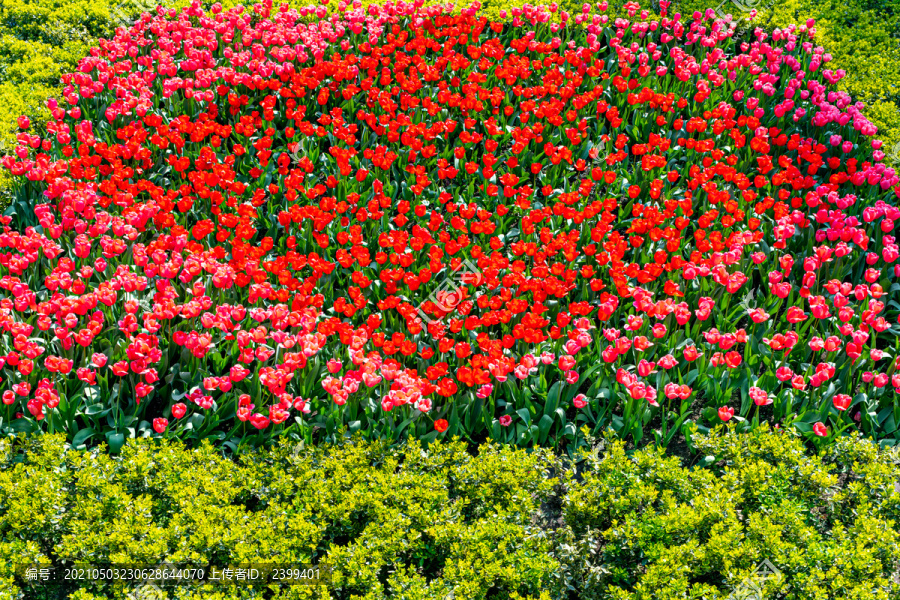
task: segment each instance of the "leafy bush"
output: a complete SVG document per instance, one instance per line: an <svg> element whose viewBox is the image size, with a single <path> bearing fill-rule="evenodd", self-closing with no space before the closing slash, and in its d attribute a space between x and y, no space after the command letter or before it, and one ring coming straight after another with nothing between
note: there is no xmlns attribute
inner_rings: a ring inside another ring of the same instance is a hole
<svg viewBox="0 0 900 600"><path fill-rule="evenodd" d="M819 599L829 598L886 599L896 597L900 587L894 578L900 557L898 453L848 436L820 455L809 455L800 441L786 431L770 432L764 427L751 433L694 436L699 466L684 469L677 460L651 448L626 455L621 442L610 441L601 457L588 458L583 481L573 484L562 509L568 529L561 529L556 556L564 564L562 581L579 590L580 597L626 599L725 598L742 590L747 593L757 587L760 598ZM764 578L757 569L766 560L781 575Z"/></svg>
<svg viewBox="0 0 900 600"><path fill-rule="evenodd" d="M400 451L381 444L348 442L339 447L308 447L301 451L283 445L269 452L244 454L237 464L222 457L208 443L190 452L169 441L138 440L125 446L119 457L100 452L65 451L62 436L48 435L14 446L7 439L0 443L0 566L4 597L15 596L19 587L11 578L16 567L25 563L161 564L275 564L287 566L326 564L333 566L332 588L284 586L272 598L445 598L452 590L458 598L509 598L514 592L529 598L548 582L553 567L546 538L530 535L530 518L553 486L542 470L546 455L485 446L473 458L460 443L433 446L426 452L414 441ZM69 590L72 598L115 598L111 585L99 583ZM214 598L216 587L197 588L193 597ZM249 589L235 588L224 597L251 597ZM192 587L173 588L184 599Z"/></svg>
<svg viewBox="0 0 900 600"><path fill-rule="evenodd" d="M531 598L535 600L723 598L757 584L772 598L877 600L895 597L900 588L892 579L900 554L900 457L896 451L847 435L819 454L810 455L796 436L762 427L743 435L731 429L691 437L697 454L681 460L649 448L627 453L621 440L609 439L573 462L540 450L531 452L487 444L473 458L461 442L431 444L425 449L412 438L404 448L351 439L340 445L252 451L234 461L223 457L207 443L191 451L169 440L131 440L119 455L66 449L60 434L0 444L0 595L10 598L25 590L29 598L54 597L51 587L29 587L12 573L24 563L196 564L333 564L332 587L272 587L266 598ZM249 588L218 588L165 587L169 598L251 598ZM123 591L100 583L65 588L68 598L119 598ZM763 582L756 568L765 560L781 575Z"/></svg>

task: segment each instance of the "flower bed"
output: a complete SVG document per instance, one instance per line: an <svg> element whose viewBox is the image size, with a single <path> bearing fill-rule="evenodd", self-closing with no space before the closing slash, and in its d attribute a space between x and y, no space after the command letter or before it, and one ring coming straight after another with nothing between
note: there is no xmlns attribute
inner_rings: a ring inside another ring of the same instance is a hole
<svg viewBox="0 0 900 600"><path fill-rule="evenodd" d="M897 175L885 165L875 129L845 93L833 91L844 73L827 70L828 55L811 39L810 24L759 34L759 42L737 46L714 13L648 22L636 3L627 5L632 21L586 12L550 24L550 8L517 9L503 22L488 22L473 7L455 15L441 7L393 6L343 9L332 15L262 3L250 9L159 11L101 46L68 75L45 132L33 133L23 117L18 150L2 163L19 182L19 202L0 239L4 429L64 431L76 446L105 439L117 451L126 437L154 435L213 439L231 448L288 432L312 441L356 431L391 439L459 435L518 443L569 444L582 426L667 445L691 420L703 427L733 418L748 428L763 420L794 425L815 440L828 440L849 427L891 442L897 435L897 289Z"/></svg>

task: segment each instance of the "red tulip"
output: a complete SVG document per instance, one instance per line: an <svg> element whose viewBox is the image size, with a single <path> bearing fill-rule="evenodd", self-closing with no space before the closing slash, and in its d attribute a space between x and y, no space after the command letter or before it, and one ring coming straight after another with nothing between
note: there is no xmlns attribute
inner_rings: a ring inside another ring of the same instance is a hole
<svg viewBox="0 0 900 600"><path fill-rule="evenodd" d="M845 394L836 394L833 399L833 404L836 409L840 411L848 410L852 400L850 396Z"/></svg>
<svg viewBox="0 0 900 600"><path fill-rule="evenodd" d="M299 9L300 19L270 17L264 5L251 20L235 11L191 9L191 20L172 12L150 15L142 28L124 31L63 78L62 99L48 101L48 121L39 137L22 116L16 149L0 162L13 180L45 190L34 202L34 229L0 216L0 319L6 335L0 353L11 405L21 397L37 420L61 400L113 375L145 405L185 394L171 417L184 418L188 402L219 414L238 395L234 419L261 429L287 421L291 408L311 415L301 427L319 427L329 412L297 395L320 384L336 412L356 403L373 427L386 411L438 411L511 379L576 384L594 359L592 327L603 330L599 362L619 366L617 381L630 394L657 405L657 392L645 382L659 369L667 400L688 399L693 391L681 383L699 359L702 368L747 370L746 359L764 374L750 394L757 405L768 405L786 382L801 405L836 378L835 364L848 364L847 378L862 380L863 392L879 392L891 382L879 345L897 317L882 283L898 272L899 178L884 166L880 142L852 144L876 133L848 99L815 92L837 84L842 72L822 68L829 57L785 31L752 48L736 45L728 33L693 43L709 19L698 13L692 24L650 23L640 28L589 11L573 19L598 31L554 23L543 33L534 28L554 11L516 9L508 23L486 21L482 32L465 39L465 58L439 55L460 31L470 31L481 13L428 12L410 3L354 16L336 11L324 31L306 25L326 8ZM173 67L167 50L212 34L223 42ZM523 94L515 80L520 53L536 49L547 59L527 64L541 87ZM660 105L647 139L623 127L642 107ZM596 39L616 39L614 66L575 63L599 49ZM759 291L724 311L721 293L738 294L753 276L763 281ZM257 413L244 391L258 389L276 399L267 416ZM241 58L245 39L260 39L265 61ZM325 138L335 141L315 161L301 150ZM391 25L398 32L364 41L358 33ZM695 69L706 54L729 57L716 68ZM437 57L440 69L423 73L404 67L410 61L432 64ZM712 171L742 193L728 194L709 181ZM438 40L417 50L406 43L424 34ZM166 186L148 156L164 156ZM190 377L161 372L173 358ZM390 54L392 63L370 69L365 61ZM267 52L286 39L297 52ZM331 76L358 67L365 78ZM33 394L21 384L51 379ZM605 82L601 87L563 85L570 81ZM593 118L608 132L591 139ZM682 170L666 167L679 157L688 159ZM865 283L844 281L863 269ZM847 397L838 395L834 407L847 410ZM212 414L227 429L232 415ZM725 78L742 84L723 93ZM771 75L792 68L796 79ZM401 190L387 173L407 179Z"/></svg>
<svg viewBox="0 0 900 600"><path fill-rule="evenodd" d="M260 413L253 413L249 419L252 426L259 430L265 429L269 425L270 421L267 417Z"/></svg>
<svg viewBox="0 0 900 600"><path fill-rule="evenodd" d="M751 398L757 406L763 406L768 405L773 403L771 396L764 390L756 386L752 386L749 390L749 394Z"/></svg>

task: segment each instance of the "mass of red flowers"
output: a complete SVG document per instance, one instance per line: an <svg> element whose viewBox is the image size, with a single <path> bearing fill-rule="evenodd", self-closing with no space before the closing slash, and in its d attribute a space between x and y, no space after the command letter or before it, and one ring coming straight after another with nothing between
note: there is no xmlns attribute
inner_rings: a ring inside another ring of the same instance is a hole
<svg viewBox="0 0 900 600"><path fill-rule="evenodd" d="M462 11L408 4L296 8L264 2L247 9L158 10L94 49L63 82L62 98L48 102L51 120L39 129L22 117L15 154L1 160L34 210L5 217L0 242L2 428L64 430L77 442L142 435L197 436L229 441L293 431L310 439L348 429L378 436L485 436L521 443L574 439L582 426L668 443L688 421L704 427L735 419L745 428L766 419L823 438L853 427L877 438L893 438L900 423L898 355L898 175L885 166L875 128L837 83L845 73L827 69L830 56L814 42L814 22L735 41L736 24L707 13L668 17L666 0L656 21L630 1L627 18L608 19L605 3L576 15L528 5L490 22L476 4Z"/></svg>

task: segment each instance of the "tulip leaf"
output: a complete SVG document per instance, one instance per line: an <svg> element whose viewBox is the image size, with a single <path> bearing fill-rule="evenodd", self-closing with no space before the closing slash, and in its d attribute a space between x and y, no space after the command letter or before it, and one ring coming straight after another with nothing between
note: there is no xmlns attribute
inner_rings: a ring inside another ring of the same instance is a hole
<svg viewBox="0 0 900 600"><path fill-rule="evenodd" d="M94 430L90 427L86 427L77 431L71 442L72 447L76 449L80 449L84 446L85 442L95 434Z"/></svg>
<svg viewBox="0 0 900 600"><path fill-rule="evenodd" d="M118 454L125 442L125 438L124 434L111 431L106 434L108 443L109 449L112 454Z"/></svg>
<svg viewBox="0 0 900 600"><path fill-rule="evenodd" d="M539 443L543 444L546 440L550 430L553 424L553 419L548 415L543 415L538 424L538 430L539 434L537 437Z"/></svg>
<svg viewBox="0 0 900 600"><path fill-rule="evenodd" d="M521 418L525 426L530 426L531 422L531 414L527 408L519 408L516 412Z"/></svg>

